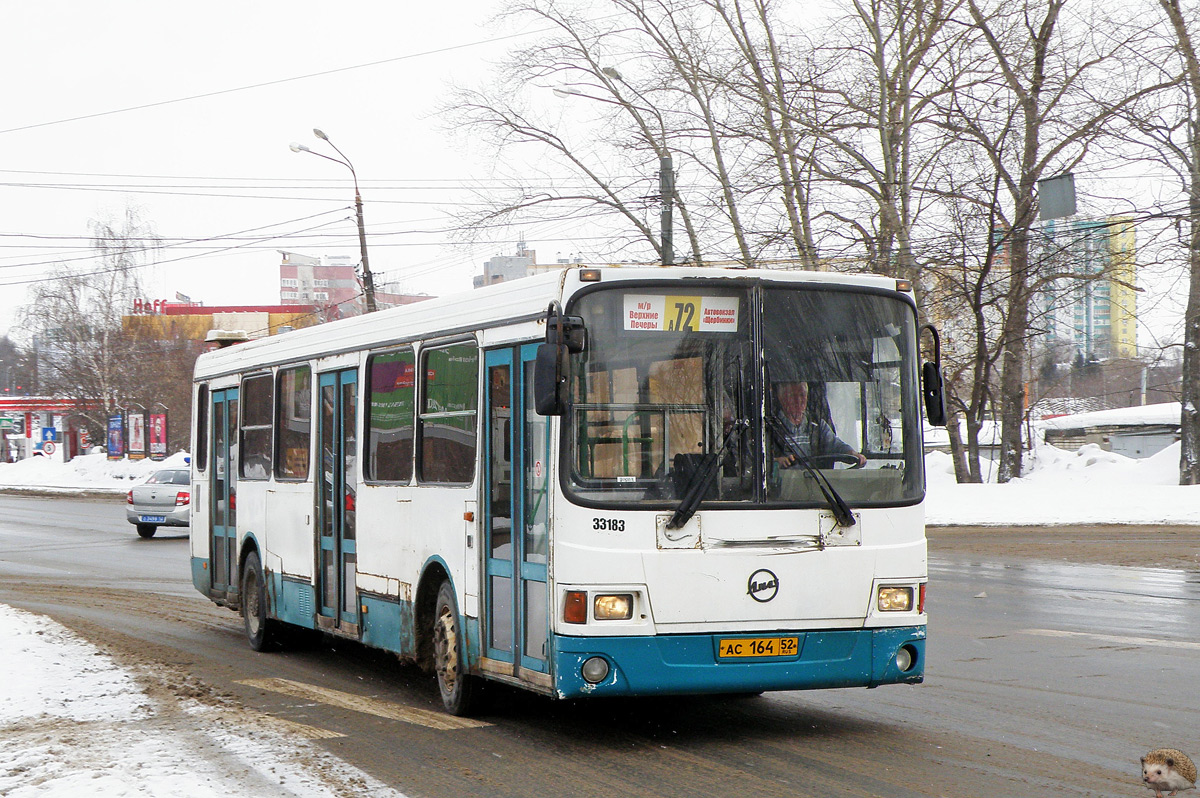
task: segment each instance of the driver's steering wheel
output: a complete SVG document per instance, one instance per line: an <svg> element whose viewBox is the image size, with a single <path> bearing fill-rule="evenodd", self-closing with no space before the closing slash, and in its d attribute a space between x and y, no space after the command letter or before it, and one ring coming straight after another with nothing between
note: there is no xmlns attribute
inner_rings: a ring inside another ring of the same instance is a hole
<svg viewBox="0 0 1200 798"><path fill-rule="evenodd" d="M835 464L840 463L849 465L855 469L864 467L865 463L861 462L855 455L843 453L836 453L834 454L826 454L811 456L805 459L815 468L832 468Z"/></svg>

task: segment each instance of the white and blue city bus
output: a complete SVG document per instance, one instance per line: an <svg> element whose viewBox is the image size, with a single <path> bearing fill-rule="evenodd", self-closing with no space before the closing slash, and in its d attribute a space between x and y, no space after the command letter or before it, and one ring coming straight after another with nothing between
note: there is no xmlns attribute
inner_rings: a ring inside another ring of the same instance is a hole
<svg viewBox="0 0 1200 798"><path fill-rule="evenodd" d="M242 611L250 644L258 650L280 646L300 627L388 650L435 671L447 711L466 714L482 681L494 680L556 697L733 693L921 682L924 673L926 556L923 508L922 405L933 423L943 422L937 361L919 366L917 310L907 283L883 277L788 271L609 267L570 269L234 345L202 355L195 366L192 549L193 584L215 602Z"/></svg>

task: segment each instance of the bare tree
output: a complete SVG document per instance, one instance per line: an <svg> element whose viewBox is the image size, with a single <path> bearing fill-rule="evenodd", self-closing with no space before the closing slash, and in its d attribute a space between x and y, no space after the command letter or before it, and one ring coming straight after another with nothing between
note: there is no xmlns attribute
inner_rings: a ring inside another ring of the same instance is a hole
<svg viewBox="0 0 1200 798"><path fill-rule="evenodd" d="M819 265L809 199L816 139L798 123L799 106L808 102L801 87L805 55L791 52L776 31L776 22L772 4L767 0L734 1L710 0L710 7L727 29L741 62L741 80L727 80L725 86L748 101L739 105L744 117L732 125L742 133L758 139L766 150L767 171L773 178L748 186L750 191L777 192L786 220L786 235L801 265L814 269Z"/></svg>
<svg viewBox="0 0 1200 798"><path fill-rule="evenodd" d="M980 436L989 412L994 406L998 386L999 340L1004 324L1004 251L995 235L998 181L993 181L990 195L964 184L948 171L944 176L945 195L940 204L947 222L940 236L930 241L924 255L926 259L924 304L926 315L942 329L948 420L947 428L957 481L975 483L985 481ZM990 202L975 202L980 196L991 196Z"/></svg>
<svg viewBox="0 0 1200 798"><path fill-rule="evenodd" d="M531 0L511 4L504 17L549 23L554 32L532 46L513 52L499 67L495 82L483 89L459 88L447 108L453 127L473 133L519 162L528 151L513 177L518 189L498 198L485 193L485 210L460 215L465 230L472 231L515 220L571 220L602 225L616 217L631 231L615 234L617 251L646 242L661 259L664 249L648 211L652 201L642 154L651 153L657 162L676 152L682 129L669 118L674 106L654 73L644 80L630 76L631 86L604 71L615 67L616 53L638 52L647 35L625 7L597 22L563 3ZM595 125L573 126L546 108L553 89L569 100L571 95L603 121ZM675 194L672 198L684 224L692 260L700 261L702 250L686 197ZM583 181L565 192L558 188L562 175L552 173L556 167Z"/></svg>
<svg viewBox="0 0 1200 798"><path fill-rule="evenodd" d="M1022 433L1026 412L1025 384L1028 377L1031 306L1038 287L1048 279L1031 253L1031 236L1037 221L1037 185L1041 179L1071 170L1081 163L1123 109L1162 88L1132 83L1122 67L1136 56L1146 31L1138 25L1083 19L1083 13L1097 9L1073 6L1077 14L1071 25L1063 25L1062 14L1068 0L1000 0L986 5L980 0L968 0L966 23L979 33L977 47L989 56L970 85L952 95L944 123L957 136L983 149L1006 197L997 214L1008 262L1004 320L1000 343L1003 350L999 402L1001 422L1000 482L1020 475L1023 460Z"/></svg>
<svg viewBox="0 0 1200 798"><path fill-rule="evenodd" d="M94 257L83 266L60 264L52 269L48 277L30 287L30 303L20 312L25 330L35 340L41 389L52 395L72 399L94 434L104 429L106 417L137 394L154 395L155 370L162 364L159 360L146 358L136 338L122 327L122 316L133 308L133 300L142 295L139 272L156 243L151 227L141 221L136 210L127 209L121 223L96 222L92 224Z"/></svg>

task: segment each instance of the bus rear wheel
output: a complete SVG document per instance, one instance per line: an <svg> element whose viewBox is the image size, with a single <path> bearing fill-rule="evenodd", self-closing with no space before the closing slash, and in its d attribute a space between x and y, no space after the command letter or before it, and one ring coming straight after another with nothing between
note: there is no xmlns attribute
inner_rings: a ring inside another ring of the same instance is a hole
<svg viewBox="0 0 1200 798"><path fill-rule="evenodd" d="M268 617L267 596L264 573L257 552L251 551L246 557L242 572L242 597L241 606L246 637L251 647L257 651L268 651L280 648L282 641L282 623Z"/></svg>
<svg viewBox="0 0 1200 798"><path fill-rule="evenodd" d="M435 671L442 700L446 711L453 715L467 716L476 705L479 689L478 679L467 674L463 654L464 643L453 588L447 579L439 587L432 631Z"/></svg>

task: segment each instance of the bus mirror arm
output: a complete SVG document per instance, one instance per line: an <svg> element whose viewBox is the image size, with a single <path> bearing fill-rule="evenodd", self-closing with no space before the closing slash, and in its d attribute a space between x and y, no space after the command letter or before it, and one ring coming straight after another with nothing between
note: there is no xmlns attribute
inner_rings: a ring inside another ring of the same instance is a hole
<svg viewBox="0 0 1200 798"><path fill-rule="evenodd" d="M564 345L568 352L577 354L586 350L587 342L587 331L583 318L579 316L565 316L560 305L557 301L551 301L548 307L545 321L546 327L546 343L551 344Z"/></svg>
<svg viewBox="0 0 1200 798"><path fill-rule="evenodd" d="M921 325L920 332L928 331L932 337L934 345L934 360L922 363L922 390L928 423L933 426L946 426L946 404L945 389L940 354L940 339L935 327L930 324Z"/></svg>

